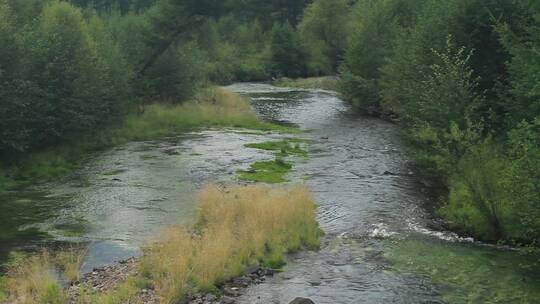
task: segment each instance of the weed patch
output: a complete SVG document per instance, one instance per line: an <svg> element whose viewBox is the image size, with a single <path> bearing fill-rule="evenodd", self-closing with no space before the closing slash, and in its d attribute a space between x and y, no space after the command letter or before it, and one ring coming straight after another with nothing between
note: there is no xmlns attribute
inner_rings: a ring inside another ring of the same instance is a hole
<svg viewBox="0 0 540 304"><path fill-rule="evenodd" d="M241 180L258 182L273 183L280 183L288 181L284 177L292 168L292 164L286 162L279 158L274 159L276 160L268 161L264 161L256 162L251 165L249 170L239 170L238 173Z"/></svg>

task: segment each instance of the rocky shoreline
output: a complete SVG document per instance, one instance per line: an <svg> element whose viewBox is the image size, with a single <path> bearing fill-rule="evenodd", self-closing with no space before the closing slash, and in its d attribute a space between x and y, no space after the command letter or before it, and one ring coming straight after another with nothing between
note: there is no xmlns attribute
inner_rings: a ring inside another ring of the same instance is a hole
<svg viewBox="0 0 540 304"><path fill-rule="evenodd" d="M74 304L78 303L82 287L95 293L105 293L112 290L129 277L134 276L138 274L138 258L131 258L112 265L96 268L91 272L84 275L77 281L72 284L68 287L69 303ZM264 267L255 266L247 270L246 274L240 277L234 278L218 286L221 294L220 296L210 293L203 294L199 293L195 294L189 294L184 300L178 303L191 304L232 304L236 303L236 298L242 295L245 290L250 286L259 284L265 281L267 277L274 275L274 269ZM137 298L140 303L156 304L160 303L159 298L155 290L149 288L138 291ZM313 303L310 299L297 298L292 303L308 304Z"/></svg>

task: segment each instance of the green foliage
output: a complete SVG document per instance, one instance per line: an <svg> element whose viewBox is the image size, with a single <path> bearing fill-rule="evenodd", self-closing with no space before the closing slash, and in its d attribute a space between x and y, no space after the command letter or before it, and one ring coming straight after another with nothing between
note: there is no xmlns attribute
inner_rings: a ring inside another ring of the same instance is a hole
<svg viewBox="0 0 540 304"><path fill-rule="evenodd" d="M306 74L305 52L299 42L297 35L289 24L285 23L286 24L275 24L272 29L271 38L271 51L272 55L271 60L271 69L273 74L278 76L299 77Z"/></svg>
<svg viewBox="0 0 540 304"><path fill-rule="evenodd" d="M509 65L510 76L512 81L511 93L514 99L504 105L509 115L507 125L512 126L517 124L523 119L530 121L540 112L540 13L538 8L537 13L532 20L528 20L529 25L521 26L524 27L522 35L516 34L509 23L498 25L498 30L505 46L513 57Z"/></svg>
<svg viewBox="0 0 540 304"><path fill-rule="evenodd" d="M446 48L442 53L433 49L434 56L436 61L431 65L424 76L424 80L418 84L418 88L413 94L411 102L404 105L405 109L404 117L411 123L428 123L438 129L442 129L446 128L449 122L455 122L458 126L462 128L466 126L472 114L482 101L482 96L476 93L476 89L478 85L477 79L473 78L473 71L469 68L468 64L471 54L466 54L464 48L456 49L453 45L450 37L448 37Z"/></svg>
<svg viewBox="0 0 540 304"><path fill-rule="evenodd" d="M359 1L355 6L353 26L354 28L350 44L346 51L344 63L341 67L341 90L345 98L352 101L354 105L364 109L377 108L380 100L379 81L381 70L387 59L392 55L396 37L405 29L411 26L419 8L425 2L421 0L415 1L392 0L390 1Z"/></svg>
<svg viewBox="0 0 540 304"><path fill-rule="evenodd" d="M449 219L451 224L466 232L487 240L496 241L508 236L506 226L510 224L508 217L510 211L504 198L505 189L500 186L501 178L507 165L495 145L486 142L480 145L475 146L459 160L457 170L450 179L448 204L440 211Z"/></svg>
<svg viewBox="0 0 540 304"><path fill-rule="evenodd" d="M252 21L259 20L265 29L269 29L276 23L288 23L294 26L298 23L306 5L312 1L310 0L289 0L285 1L279 0L268 0L264 1L258 0L226 0L223 8L230 12L235 19Z"/></svg>
<svg viewBox="0 0 540 304"><path fill-rule="evenodd" d="M180 102L188 99L193 96L204 80L203 61L198 54L198 49L192 44L174 48L170 48L162 54L152 66L147 71L145 75L148 78L145 87L144 94L151 96L160 100L168 100L172 102Z"/></svg>
<svg viewBox="0 0 540 304"><path fill-rule="evenodd" d="M131 74L119 50L99 18L95 16L86 21L79 10L64 2L53 2L44 6L36 22L20 29L13 27L8 6L4 3L1 10L6 16L0 31L9 30L9 49L4 50L2 58L11 62L2 65L2 76L9 76L9 80L2 80L0 120L3 139L0 143L0 153L5 154L12 154L16 151L23 152L40 147L58 143L67 138L90 132L100 125L109 123L119 117L126 109L130 88L129 79Z"/></svg>
<svg viewBox="0 0 540 304"><path fill-rule="evenodd" d="M111 114L118 115L122 100L126 96L122 90L126 85L114 86L126 81L118 78L124 74L119 73L106 64L118 59L112 51L108 54L111 58L101 57L98 51L98 42L91 36L88 24L83 18L80 11L64 2L54 2L44 8L40 22L35 32L29 33L25 40L25 47L29 52L30 57L25 64L29 78L32 84L30 88L31 108L32 113L29 113L30 126L32 130L31 136L37 145L59 142L63 137L70 137L93 129L100 124L107 123L111 118ZM45 121L41 120L41 116L50 117ZM107 46L107 40L102 43Z"/></svg>
<svg viewBox="0 0 540 304"><path fill-rule="evenodd" d="M0 85L2 89L0 91L0 154L6 150L13 150L17 151L25 149L28 135L24 127L24 117L23 112L25 105L20 101L15 98L17 90L20 85L16 80L19 72L20 62L18 55L20 51L20 46L16 35L12 34L16 31L15 17L11 8L6 1L0 1Z"/></svg>
<svg viewBox="0 0 540 304"><path fill-rule="evenodd" d="M316 0L306 8L301 22L298 27L298 30L305 48L311 56L308 65L310 72L325 74L330 74L335 73L339 64L343 57L348 41L348 36L350 32L350 7L347 0Z"/></svg>
<svg viewBox="0 0 540 304"><path fill-rule="evenodd" d="M502 183L508 197L508 202L515 213L513 218L514 224L511 228L510 232L510 236L522 240L533 240L540 241L540 182L540 140L540 117L537 117L533 123L522 122L514 129L510 133L508 137L508 152L510 165L506 172Z"/></svg>
<svg viewBox="0 0 540 304"><path fill-rule="evenodd" d="M342 65L340 88L346 98L363 111L391 114L398 118L404 126L418 164L432 177L437 177L448 189L448 195L444 199L439 213L456 229L489 240L513 240L537 243L540 215L537 211L540 200L538 196L538 156L537 127L534 121L540 114L538 36L540 7L532 1L468 0L437 1L429 0L406 1L391 0L387 1L358 1L353 33Z"/></svg>
<svg viewBox="0 0 540 304"><path fill-rule="evenodd" d="M263 80L269 78L269 69L270 51L269 36L268 32L264 31L259 22L255 21L247 23L240 23L228 17L223 17L216 22L209 21L200 29L197 41L201 51L210 59L206 64L206 69L210 80L222 83L227 83L236 80L246 81Z"/></svg>
<svg viewBox="0 0 540 304"><path fill-rule="evenodd" d="M538 286L538 252L531 254L523 250L519 251L511 250L495 250L481 246L472 246L458 242L419 240L402 240L392 245L392 250L387 250L386 256L392 264L392 268L404 274L415 273L429 277L432 282L440 286L445 286L441 290L442 300L447 303L534 303L540 295L540 290Z"/></svg>

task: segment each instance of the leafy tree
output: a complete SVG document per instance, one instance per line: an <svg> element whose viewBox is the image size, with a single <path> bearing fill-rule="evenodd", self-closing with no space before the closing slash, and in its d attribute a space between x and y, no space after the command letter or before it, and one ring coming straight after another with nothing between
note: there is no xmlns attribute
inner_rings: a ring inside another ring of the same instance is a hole
<svg viewBox="0 0 540 304"><path fill-rule="evenodd" d="M379 80L381 76L381 69L394 53L395 42L403 31L415 24L415 20L418 9L424 1L420 0L416 1L393 0L387 1L370 1L366 0L357 2L353 18L354 32L351 36L350 46L346 51L344 63L341 67L341 88L346 99L351 100L353 104L361 108L378 108L381 94Z"/></svg>
<svg viewBox="0 0 540 304"><path fill-rule="evenodd" d="M19 98L17 93L20 86L20 79L18 71L20 67L20 59L19 55L21 52L19 42L16 38L17 29L15 25L16 19L11 8L6 1L0 0L0 102L0 155L10 152L24 150L28 144L28 131L24 124L25 117L24 114L27 106L24 101Z"/></svg>
<svg viewBox="0 0 540 304"><path fill-rule="evenodd" d="M256 20L260 22L265 30L271 29L274 23L288 23L294 26L298 23L305 7L312 1L310 0L227 0L225 5L223 8L225 11L230 12L235 18L244 22L250 22Z"/></svg>
<svg viewBox="0 0 540 304"><path fill-rule="evenodd" d="M350 24L349 13L351 8L346 0L316 0L306 8L304 15L298 29L306 48L311 54L311 61L310 59L311 70L327 74L336 72L336 70L343 57L347 45L350 28Z"/></svg>
<svg viewBox="0 0 540 304"><path fill-rule="evenodd" d="M507 145L508 151L508 158L511 162L510 166L503 177L502 185L506 196L506 202L510 205L512 218L510 219L509 236L521 240L531 240L540 241L540 183L537 182L540 180L540 115L531 122L522 122L515 128L509 132Z"/></svg>
<svg viewBox="0 0 540 304"><path fill-rule="evenodd" d="M25 34L24 42L28 55L24 63L24 74L29 83L26 97L29 103L28 125L30 129L34 147L59 142L64 138L70 137L92 130L97 126L110 121L113 116L118 115L118 103L122 101L121 87L114 87L119 83L107 65L107 61L99 56L98 45L91 35L88 25L84 20L79 10L64 2L53 2L45 7L36 30Z"/></svg>
<svg viewBox="0 0 540 304"><path fill-rule="evenodd" d="M195 91L204 79L204 71L200 68L203 66L202 61L198 56L199 51L193 43L182 47L178 46L169 49L161 55L153 66L146 73L147 83L145 94L152 97L156 97L160 100L169 101L173 103L181 102L194 95Z"/></svg>
<svg viewBox="0 0 540 304"><path fill-rule="evenodd" d="M271 47L271 54L272 52L271 63L273 74L280 76L282 75L290 77L299 77L305 75L306 70L305 61L305 54L293 29L288 23L281 25L277 24L272 28Z"/></svg>
<svg viewBox="0 0 540 304"><path fill-rule="evenodd" d="M512 56L512 59L508 63L510 73L511 87L511 96L507 97L512 100L504 105L508 114L507 126L513 127L522 120L531 121L540 113L540 9L537 9L538 13L525 23L521 25L522 29L519 34L508 23L500 24L498 28L502 41Z"/></svg>

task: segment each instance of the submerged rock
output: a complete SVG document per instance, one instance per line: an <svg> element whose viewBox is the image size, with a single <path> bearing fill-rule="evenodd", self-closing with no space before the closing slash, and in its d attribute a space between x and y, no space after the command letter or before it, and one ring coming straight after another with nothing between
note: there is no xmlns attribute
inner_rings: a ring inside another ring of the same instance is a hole
<svg viewBox="0 0 540 304"><path fill-rule="evenodd" d="M315 304L311 299L298 297L292 301L288 304Z"/></svg>

